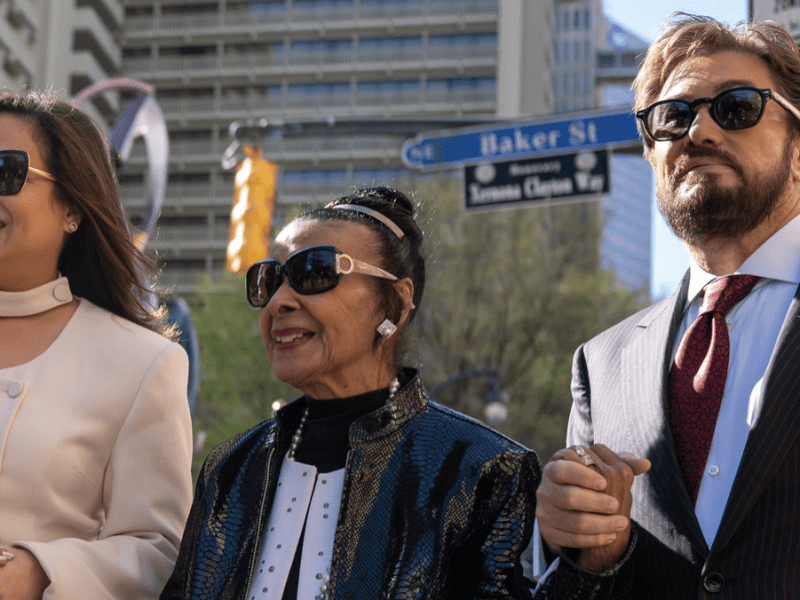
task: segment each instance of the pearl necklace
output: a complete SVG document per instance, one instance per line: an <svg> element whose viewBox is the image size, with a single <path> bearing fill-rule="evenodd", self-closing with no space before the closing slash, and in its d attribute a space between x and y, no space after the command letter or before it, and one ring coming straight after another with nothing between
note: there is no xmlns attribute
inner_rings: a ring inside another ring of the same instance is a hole
<svg viewBox="0 0 800 600"><path fill-rule="evenodd" d="M286 457L294 461L295 454L302 441L302 436L305 423L308 417L309 411L307 406L304 411L299 424L293 435L290 447ZM400 385L398 378L394 377L390 383L389 388L389 395L387 401L388 402L392 400L399 389Z"/></svg>

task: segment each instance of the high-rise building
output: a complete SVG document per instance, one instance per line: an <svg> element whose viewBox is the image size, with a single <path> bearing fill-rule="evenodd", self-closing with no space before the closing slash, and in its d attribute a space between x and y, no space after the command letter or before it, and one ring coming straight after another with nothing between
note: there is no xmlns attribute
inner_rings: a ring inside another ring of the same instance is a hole
<svg viewBox="0 0 800 600"><path fill-rule="evenodd" d="M487 118L548 113L551 109L552 3L524 0L169 0L126 0L123 45L123 73L154 85L170 134L170 176L157 237L149 243L166 262L163 280L180 292L189 291L199 273L223 270L233 187L233 173L222 168L219 160L230 143L229 126L236 119L317 119L321 117L454 117ZM297 204L318 204L364 184L387 184L414 176L403 167L400 156L401 137L379 129L372 135L335 134L312 138L261 139L265 157L280 164L275 218L279 221ZM138 147L122 171L120 195L134 218L145 209L145 148Z"/></svg>
<svg viewBox="0 0 800 600"><path fill-rule="evenodd" d="M600 0L557 0L554 18L555 31L553 80L554 112L573 112L606 107L630 107L634 99L630 88L648 44L604 16ZM610 169L611 193L603 197L601 202L587 204L585 209L601 208L604 220L600 252L602 266L613 270L619 280L631 289L649 288L650 274L652 169L637 150L637 154L612 154Z"/></svg>
<svg viewBox="0 0 800 600"><path fill-rule="evenodd" d="M41 44L41 17L33 0L24 1L5 4L0 11L0 50L2 57L0 72L0 84L3 88L14 89L21 89L34 83L39 71L39 61L37 52Z"/></svg>
<svg viewBox="0 0 800 600"><path fill-rule="evenodd" d="M791 32L796 41L800 41L800 0L748 0L748 13L756 20L771 20L782 26Z"/></svg>
<svg viewBox="0 0 800 600"><path fill-rule="evenodd" d="M158 235L150 244L168 264L164 281L181 292L189 291L199 273L220 271L224 262L233 174L219 164L229 140L228 125L238 119L277 121L331 116L454 117L485 119L580 111L630 101L629 87L643 42L605 19L599 0L197 0L80 0L70 3L54 0L8 0L0 5L0 85L13 90L44 87L69 99L93 83L123 74L152 84L168 121L171 144L170 180ZM276 221L297 204L317 204L356 186L414 178L400 163L401 138L388 131L383 134L261 140L267 157L280 163ZM646 284L649 266L649 221L643 212L647 186L634 156L612 158L612 194L601 203L607 217L601 254L604 265L615 269L621 280L634 288ZM121 171L121 196L135 221L145 209L147 165L142 143ZM80 107L108 125L121 112L118 93L99 94Z"/></svg>
<svg viewBox="0 0 800 600"><path fill-rule="evenodd" d="M223 270L234 175L219 163L230 142L229 125L238 119L269 121L358 117L462 117L466 118L525 117L556 112L576 112L630 102L629 87L638 67L637 56L647 44L604 18L600 0L197 0L124 0L123 73L154 85L170 131L170 180L157 236L149 243L167 263L163 279L180 293L190 290L199 273ZM355 187L414 179L399 158L403 139L387 129L370 135L338 134L333 127L329 136L258 139L266 157L280 164L275 219L279 222L299 204L318 204ZM600 253L603 265L614 269L620 280L633 289L647 286L649 279L650 229L650 170L639 157L617 155L612 158L612 194L600 202L588 202L586 210L602 210L606 218ZM145 209L146 169L144 148L139 146L121 172L121 195L134 220Z"/></svg>
<svg viewBox="0 0 800 600"><path fill-rule="evenodd" d="M71 98L87 86L120 75L122 53L117 37L122 27L124 14L120 0L78 0L74 2L59 0L7 0L0 4L0 86L17 92L27 88L54 90L63 98ZM113 93L95 97L81 108L103 123L119 114L119 100Z"/></svg>

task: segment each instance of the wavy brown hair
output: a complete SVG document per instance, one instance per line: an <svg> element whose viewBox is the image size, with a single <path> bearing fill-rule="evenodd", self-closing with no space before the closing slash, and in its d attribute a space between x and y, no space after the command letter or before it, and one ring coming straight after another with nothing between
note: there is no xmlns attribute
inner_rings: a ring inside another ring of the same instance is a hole
<svg viewBox="0 0 800 600"><path fill-rule="evenodd" d="M58 261L59 272L68 277L74 294L134 323L172 338L174 332L163 323L163 311L154 308L149 299L159 297L145 282L155 276L154 264L134 244L116 188L116 178L109 147L99 127L89 116L50 93L30 92L24 94L0 93L0 114L12 115L31 125L33 134L49 172L55 177L56 194L60 201L81 216L80 227L69 235Z"/></svg>
<svg viewBox="0 0 800 600"><path fill-rule="evenodd" d="M771 21L741 23L729 26L709 17L677 12L672 14L665 24L659 36L647 51L643 64L633 83L635 94L635 111L642 110L657 100L667 80L676 67L686 59L728 51L747 53L759 57L769 65L779 87L776 91L783 95L795 106L800 106L800 50L790 34L782 27ZM653 142L644 132L638 123L647 151L653 146ZM791 118L795 131L800 132L800 123Z"/></svg>

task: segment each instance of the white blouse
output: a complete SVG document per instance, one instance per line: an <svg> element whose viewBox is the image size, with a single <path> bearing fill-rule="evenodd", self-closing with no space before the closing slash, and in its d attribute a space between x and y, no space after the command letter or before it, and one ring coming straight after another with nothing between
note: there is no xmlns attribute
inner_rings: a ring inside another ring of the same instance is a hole
<svg viewBox="0 0 800 600"><path fill-rule="evenodd" d="M345 473L345 468L320 475L315 467L284 458L281 468L275 496L266 529L262 538L257 569L247 596L248 600L281 600L304 527L306 532L303 541L297 599L315 598L321 600L327 597L327 585Z"/></svg>

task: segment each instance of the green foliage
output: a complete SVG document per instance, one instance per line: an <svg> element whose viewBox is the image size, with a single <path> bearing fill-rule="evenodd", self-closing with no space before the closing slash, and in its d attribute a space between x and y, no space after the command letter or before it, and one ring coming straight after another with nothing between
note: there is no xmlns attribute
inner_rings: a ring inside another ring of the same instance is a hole
<svg viewBox="0 0 800 600"><path fill-rule="evenodd" d="M438 179L427 184L416 196L423 197L421 218L429 241L427 282L417 325L418 357L428 389L456 373L471 369L498 368L502 388L510 398L508 419L497 428L539 452L544 460L563 444L571 399L569 388L572 356L579 344L644 306L647 294L623 291L610 273L599 269L600 210L597 203L570 204L466 214L460 208L459 185ZM488 382L463 380L443 388L436 400L482 420Z"/></svg>
<svg viewBox="0 0 800 600"><path fill-rule="evenodd" d="M244 295L244 276L225 274L217 278L205 276L199 280L197 288L198 301L190 305L199 341L201 372L198 403L194 420L195 436L202 430L207 437L204 447L197 457L200 462L212 447L272 416L274 401L290 401L299 395L296 389L276 379L270 367L258 325L258 311L249 306Z"/></svg>

